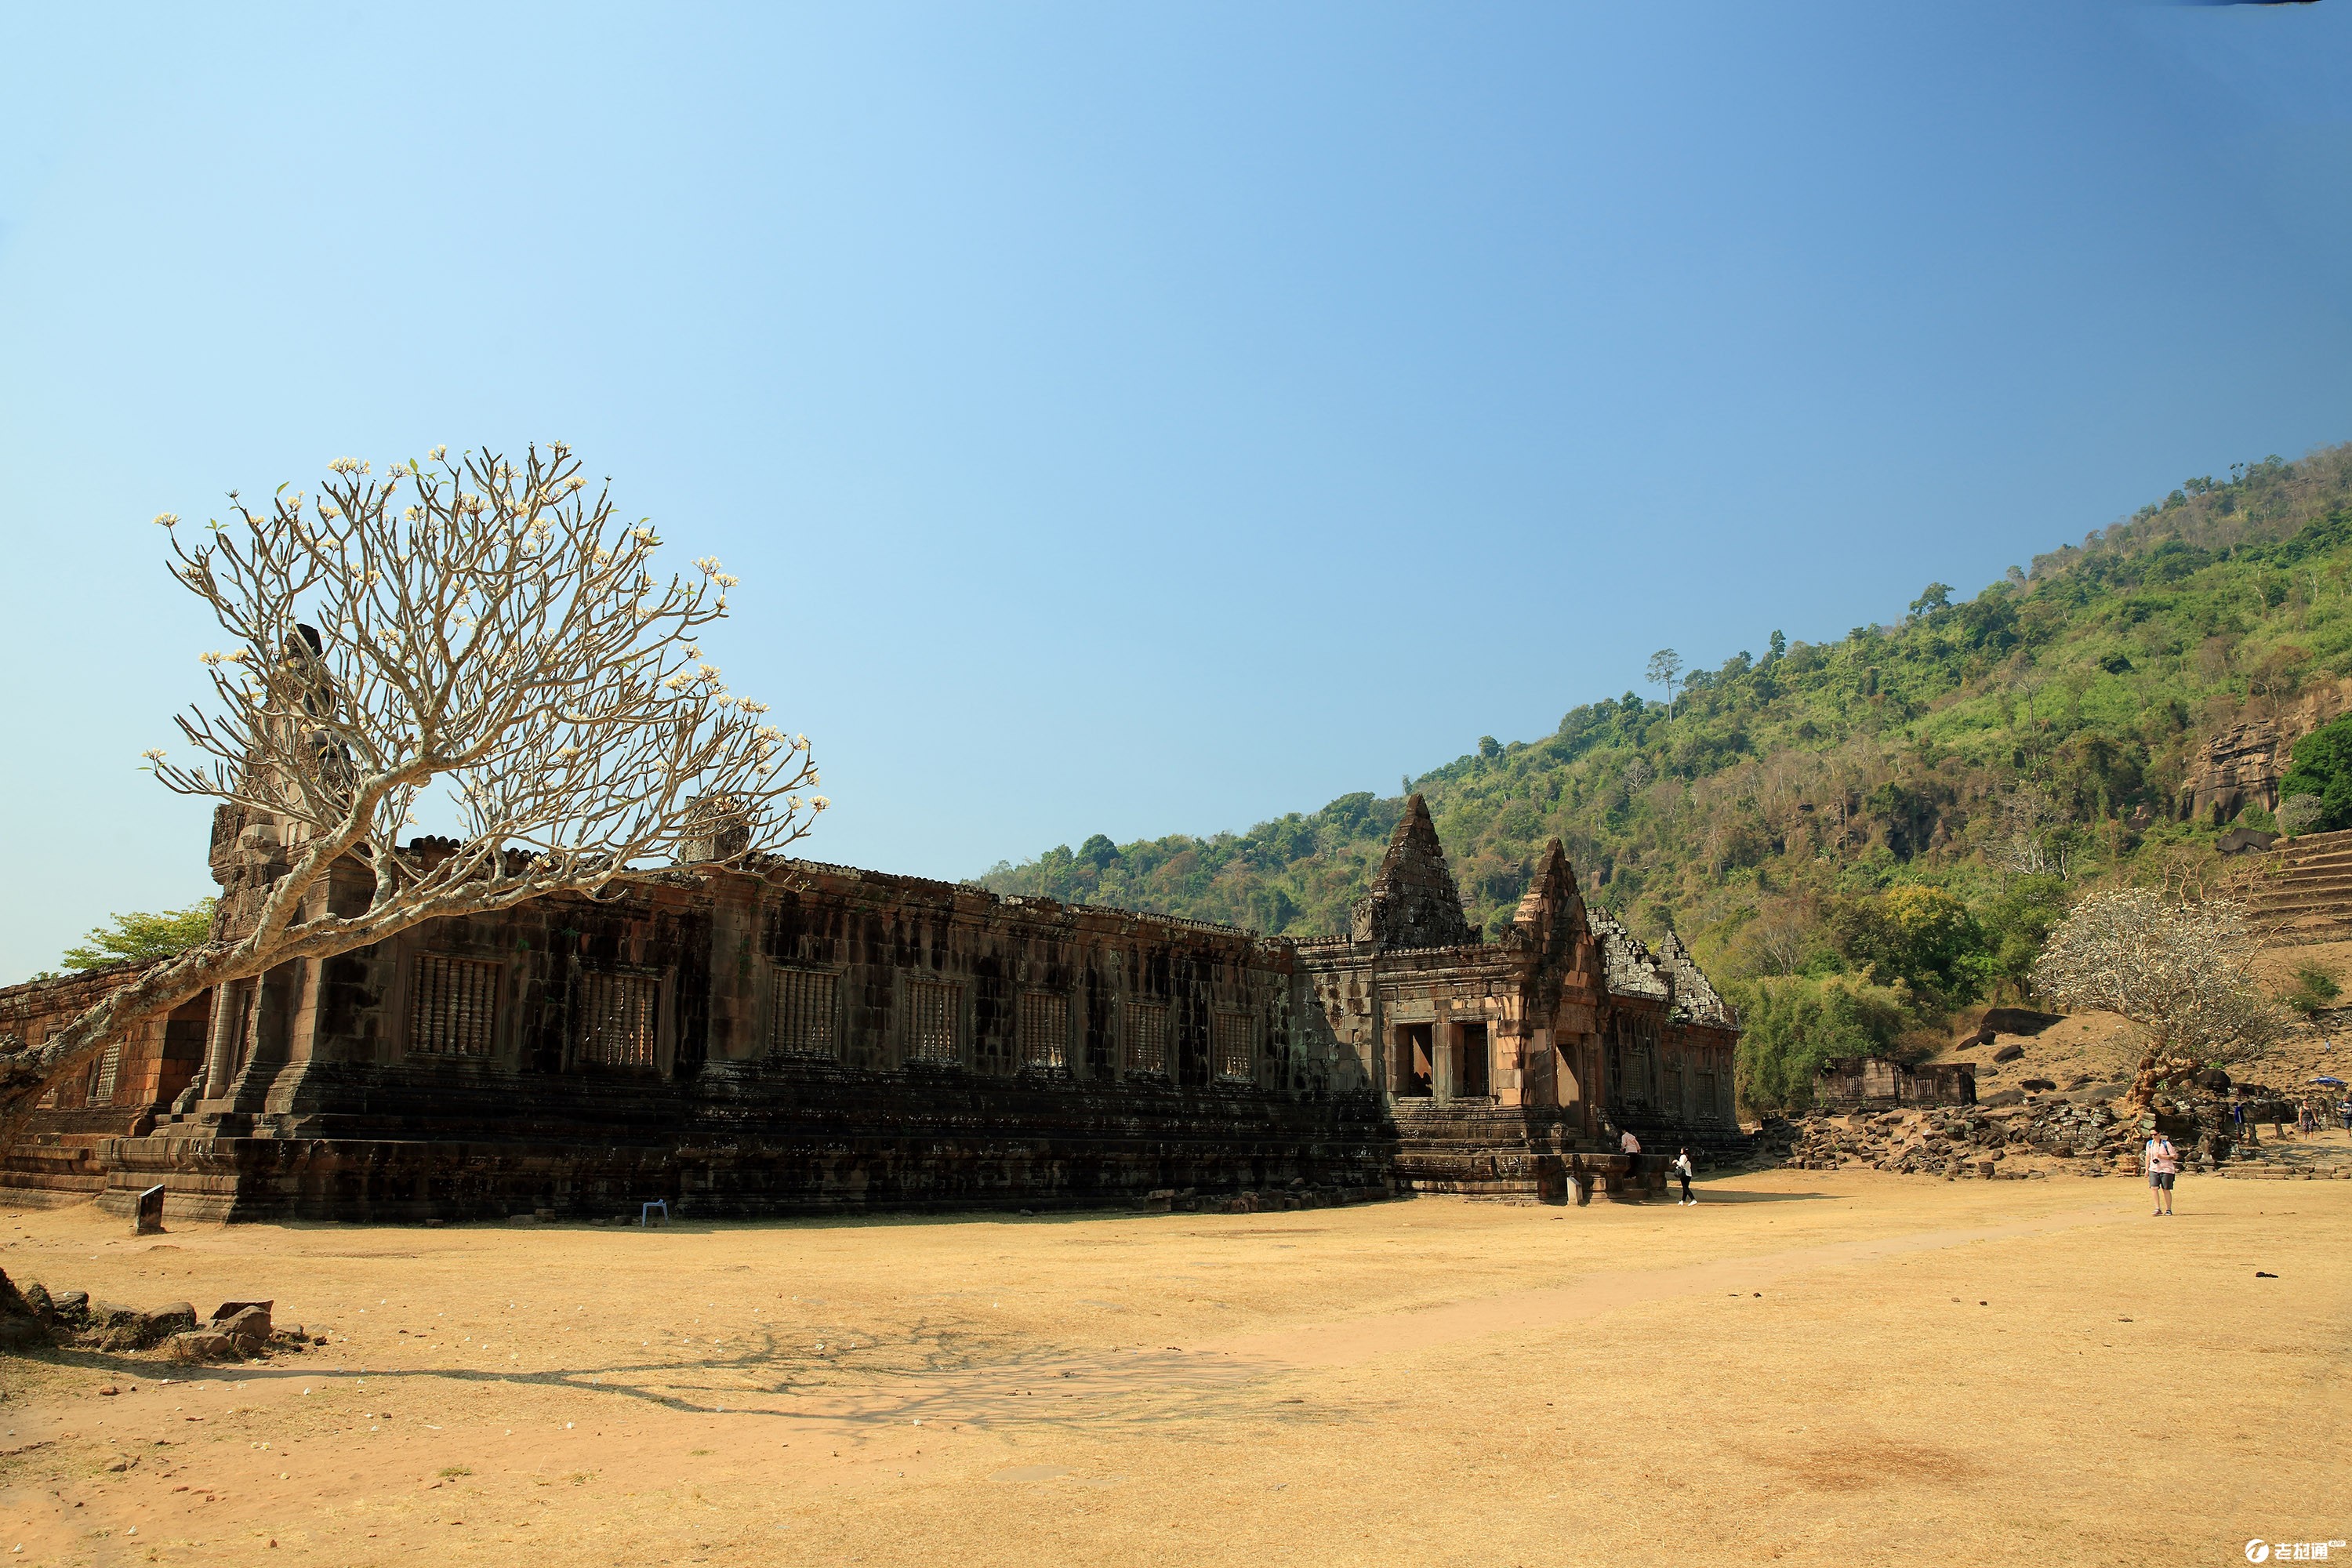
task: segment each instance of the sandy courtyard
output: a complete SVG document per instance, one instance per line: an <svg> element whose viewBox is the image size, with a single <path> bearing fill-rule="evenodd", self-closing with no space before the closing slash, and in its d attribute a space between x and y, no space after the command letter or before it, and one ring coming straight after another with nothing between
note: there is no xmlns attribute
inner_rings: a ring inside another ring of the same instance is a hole
<svg viewBox="0 0 2352 1568"><path fill-rule="evenodd" d="M2343 1469L2352 1276L2352 1184L2183 1180L2177 1219L2152 1221L2127 1179L1989 1184L1781 1171L1706 1184L1701 1206L1511 1207L1433 1199L1279 1215L863 1220L611 1230L584 1227L188 1227L139 1240L88 1208L0 1215L8 1273L141 1306L274 1297L279 1321L331 1332L326 1350L193 1375L148 1359L61 1352L49 1361L0 1360L0 1558L11 1563L2242 1563L2246 1540L2352 1536Z"/></svg>

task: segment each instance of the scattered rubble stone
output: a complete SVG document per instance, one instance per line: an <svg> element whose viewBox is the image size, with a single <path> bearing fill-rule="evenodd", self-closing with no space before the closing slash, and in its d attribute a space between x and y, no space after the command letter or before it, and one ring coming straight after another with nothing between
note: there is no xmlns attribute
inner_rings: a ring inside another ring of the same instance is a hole
<svg viewBox="0 0 2352 1568"><path fill-rule="evenodd" d="M226 1335L207 1329L174 1334L166 1343L165 1350L173 1360L193 1363L225 1361L237 1359L237 1346Z"/></svg>
<svg viewBox="0 0 2352 1568"><path fill-rule="evenodd" d="M18 1349L47 1342L47 1334L43 1321L27 1300L8 1279L4 1270L0 1272L0 1348Z"/></svg>
<svg viewBox="0 0 2352 1568"><path fill-rule="evenodd" d="M299 1326L273 1332L269 1302L225 1302L211 1324L201 1326L194 1304L181 1300L152 1310L104 1300L92 1304L84 1291L50 1291L36 1280L19 1289L0 1271L0 1348L25 1350L60 1342L118 1353L161 1349L173 1359L187 1361L230 1360L264 1354L274 1349L302 1349L310 1341Z"/></svg>

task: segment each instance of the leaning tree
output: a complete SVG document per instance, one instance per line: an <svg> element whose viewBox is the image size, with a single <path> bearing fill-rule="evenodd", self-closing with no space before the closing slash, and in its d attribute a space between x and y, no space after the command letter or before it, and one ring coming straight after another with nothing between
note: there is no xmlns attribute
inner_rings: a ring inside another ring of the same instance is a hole
<svg viewBox="0 0 2352 1568"><path fill-rule="evenodd" d="M257 510L230 492L231 519L191 529L164 514L173 574L216 617L229 646L203 655L213 694L176 721L194 759L149 751L147 765L166 790L218 800L251 876L222 903L208 942L137 973L37 1047L0 1038L0 1147L47 1087L131 1027L225 983L361 947L427 920L493 910L557 893L604 898L683 866L738 866L797 840L825 805L806 738L772 725L765 704L731 694L698 644L702 629L723 617L734 579L706 556L684 574L656 570L656 531L618 516L607 484L592 490L570 448L558 442L513 462L488 451L402 462L377 475L365 461L337 459L314 500L285 485ZM413 834L437 799L457 832L436 842Z"/></svg>
<svg viewBox="0 0 2352 1568"><path fill-rule="evenodd" d="M2252 963L2263 943L2243 906L2228 900L2187 900L2148 889L2117 889L2086 897L2053 932L2032 973L2036 991L2067 1006L2110 1010L2142 1026L2146 1047L2126 1100L2128 1107L2145 1108L2162 1088L2209 1067L2238 1065L2264 1056L2286 1031L2287 1020L2252 979Z"/></svg>

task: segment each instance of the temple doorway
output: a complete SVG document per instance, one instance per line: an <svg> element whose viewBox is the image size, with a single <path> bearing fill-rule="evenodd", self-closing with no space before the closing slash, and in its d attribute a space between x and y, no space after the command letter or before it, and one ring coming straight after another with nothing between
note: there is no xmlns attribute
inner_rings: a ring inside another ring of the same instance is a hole
<svg viewBox="0 0 2352 1568"><path fill-rule="evenodd" d="M1396 1063L1397 1081L1394 1092L1401 1097L1430 1097L1433 1093L1433 1026L1429 1023L1398 1026L1396 1042Z"/></svg>
<svg viewBox="0 0 2352 1568"><path fill-rule="evenodd" d="M1454 1030L1456 1054L1453 1077L1453 1092L1456 1097L1483 1098L1490 1095L1489 1072L1490 1051L1487 1024L1482 1021L1457 1026Z"/></svg>

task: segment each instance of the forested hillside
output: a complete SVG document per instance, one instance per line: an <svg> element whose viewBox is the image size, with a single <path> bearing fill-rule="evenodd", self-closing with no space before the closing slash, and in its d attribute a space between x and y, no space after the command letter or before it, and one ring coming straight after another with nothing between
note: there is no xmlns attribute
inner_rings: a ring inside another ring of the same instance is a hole
<svg viewBox="0 0 2352 1568"><path fill-rule="evenodd" d="M1549 737L1506 743L1482 737L1475 750L1412 782L1427 798L1476 922L1492 931L1507 922L1547 837L1564 839L1590 898L1654 937L1671 922L1764 1016L1780 1003L1853 1016L1810 1028L1878 1037L1945 1007L2018 985L2049 921L2083 883L2138 869L2213 827L2174 820L2179 789L2199 747L2231 721L2291 706L2309 685L2352 675L2352 444L2192 479L2133 517L2046 555L1964 601L1936 583L1895 624L1859 626L1832 643L1788 642L1775 630L1716 669L1693 671L1674 687L1575 706ZM1151 910L1304 935L1343 931L1402 802L1362 793L1237 834L1112 843L1101 835L982 878L992 889ZM1811 977L1775 1000L1770 976Z"/></svg>

